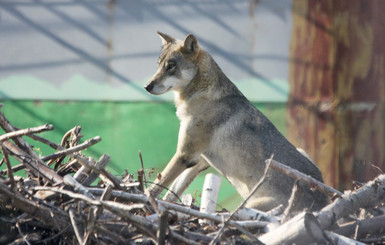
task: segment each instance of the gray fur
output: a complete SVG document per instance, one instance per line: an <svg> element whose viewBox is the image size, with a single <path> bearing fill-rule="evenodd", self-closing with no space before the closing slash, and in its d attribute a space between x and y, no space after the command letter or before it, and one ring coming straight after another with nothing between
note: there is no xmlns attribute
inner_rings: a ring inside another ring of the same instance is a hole
<svg viewBox="0 0 385 245"><path fill-rule="evenodd" d="M176 153L164 170L156 184L168 186L186 169L198 163L204 166L208 164L225 176L241 195L245 198L262 175L265 165L264 161L274 154L274 159L313 177L322 182L322 176L317 166L299 152L258 109L254 107L225 75L209 54L200 48L196 39L193 35L188 35L184 41L176 40L167 35L166 41L162 36L164 45L159 61L159 67L157 72L146 86L149 93L160 94L171 90L175 92L175 102L177 109L177 115L181 122ZM286 205L291 193L294 180L283 174L270 170L267 179L248 204L262 210L267 210L282 204ZM319 209L327 203L327 197L320 193L307 189L297 208L304 208ZM152 185L149 190L157 196L162 190L158 185ZM171 71L168 66L171 61L175 66ZM205 169L201 167L195 169Z"/></svg>

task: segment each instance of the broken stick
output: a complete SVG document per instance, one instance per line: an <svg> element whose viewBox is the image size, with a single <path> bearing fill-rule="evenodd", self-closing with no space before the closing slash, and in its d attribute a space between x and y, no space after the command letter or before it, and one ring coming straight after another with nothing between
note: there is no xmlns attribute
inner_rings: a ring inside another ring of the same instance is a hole
<svg viewBox="0 0 385 245"><path fill-rule="evenodd" d="M343 193L307 175L302 173L297 170L283 164L274 160L272 160L270 166L273 169L283 173L295 179L301 179L306 182L309 186L314 187L315 187L320 191L327 195L332 197L336 195L338 196L342 196L344 194Z"/></svg>
<svg viewBox="0 0 385 245"><path fill-rule="evenodd" d="M20 137L20 136L33 134L42 132L55 129L54 128L53 125L49 124L46 124L41 126L24 129L19 130L11 132L5 134L0 136L0 142L11 139L16 137Z"/></svg>

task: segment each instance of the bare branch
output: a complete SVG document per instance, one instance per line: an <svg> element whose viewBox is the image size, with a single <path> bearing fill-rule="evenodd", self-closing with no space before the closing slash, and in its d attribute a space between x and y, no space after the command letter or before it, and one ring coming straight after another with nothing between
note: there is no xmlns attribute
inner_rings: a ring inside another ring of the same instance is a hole
<svg viewBox="0 0 385 245"><path fill-rule="evenodd" d="M360 208L367 208L376 206L385 200L385 175L380 175L375 179L367 183L363 186L357 190L347 195L343 195L342 197L338 198L332 203L327 206L320 211L317 216L322 228L327 228L334 224L337 220L350 214L353 213Z"/></svg>
<svg viewBox="0 0 385 245"><path fill-rule="evenodd" d="M78 145L52 154L41 158L42 161L48 161L48 160L66 156L80 151L85 149L101 141L100 135L95 137L90 139L81 144Z"/></svg>
<svg viewBox="0 0 385 245"><path fill-rule="evenodd" d="M281 163L274 160L272 160L271 163L270 167L273 169L283 173L295 179L301 179L306 182L309 186L314 187L315 187L320 191L329 196L341 196L344 194L343 193L307 175Z"/></svg>
<svg viewBox="0 0 385 245"><path fill-rule="evenodd" d="M94 165L87 159L85 157L81 156L78 154L69 154L73 157L78 160L81 165L92 170L94 172L99 175L100 174L103 176L107 178L116 188L120 189L120 184L122 181L122 180L114 176L108 172L104 169L99 169Z"/></svg>
<svg viewBox="0 0 385 245"><path fill-rule="evenodd" d="M63 178L56 173L55 171L50 168L43 162L39 161L40 159L32 157L20 149L20 148L13 144L9 141L6 141L2 143L8 150L16 159L22 163L36 175L40 175L45 178L51 182L56 183L61 183L63 182Z"/></svg>
<svg viewBox="0 0 385 245"><path fill-rule="evenodd" d="M367 208L374 207L385 200L385 175L381 175L374 180L369 182L357 190L348 195L344 195L336 199L335 201L324 208L319 212L315 214L317 226L322 230L330 228L333 225L341 218L345 217L355 212L360 208ZM311 233L308 232L306 225L306 218L309 218L303 213L296 216L284 224L265 234L260 237L262 242L269 242L269 244L282 244L283 241L290 243L304 243L301 241L306 241L306 243L312 242L314 238ZM285 234L285 237L281 236L277 239L277 234Z"/></svg>
<svg viewBox="0 0 385 245"><path fill-rule="evenodd" d="M75 213L73 209L71 208L70 207L69 214L70 220L75 234L78 241L80 245L84 245L85 243L85 242L81 233L78 226L77 225L75 219Z"/></svg>
<svg viewBox="0 0 385 245"><path fill-rule="evenodd" d="M160 216L159 229L157 234L158 238L158 245L165 245L166 243L166 239L167 231L169 230L168 225L168 213L167 211L163 211Z"/></svg>
<svg viewBox="0 0 385 245"><path fill-rule="evenodd" d="M65 228L69 223L69 219L68 215L63 211L58 210L60 209L51 209L46 206L37 203L22 196L20 193L11 191L7 186L0 182L0 191L2 198L0 198L0 202L2 201L6 203L12 203L13 207L23 211L41 221L45 224L50 225L53 229L57 230L61 230Z"/></svg>
<svg viewBox="0 0 385 245"><path fill-rule="evenodd" d="M14 178L10 161L7 153L5 148L3 144L1 142L1 151L3 155L5 163L6 163L8 177L9 177L11 184L11 189L14 190L15 190L15 182Z"/></svg>
<svg viewBox="0 0 385 245"><path fill-rule="evenodd" d="M46 125L41 126L24 129L11 132L5 134L0 136L0 142L25 135L28 135L42 132L52 130L54 129L53 125L49 124L44 124Z"/></svg>
<svg viewBox="0 0 385 245"><path fill-rule="evenodd" d="M303 196L303 191L305 187L306 184L300 179L297 179L294 184L292 191L291 197L289 198L288 205L284 211L283 216L284 216L281 222L284 223L290 218L292 217L290 215L294 209L296 212L296 208L295 206Z"/></svg>

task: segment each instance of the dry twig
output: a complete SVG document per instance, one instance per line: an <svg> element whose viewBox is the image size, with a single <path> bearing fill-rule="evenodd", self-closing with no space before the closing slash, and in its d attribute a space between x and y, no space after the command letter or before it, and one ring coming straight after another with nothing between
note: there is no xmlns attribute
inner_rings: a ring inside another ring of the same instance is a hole
<svg viewBox="0 0 385 245"><path fill-rule="evenodd" d="M309 186L314 187L315 187L320 191L327 195L332 197L337 196L341 196L344 194L343 193L313 178L308 175L302 173L288 166L274 160L272 160L270 166L273 169L283 173L295 179L301 179L306 182Z"/></svg>
<svg viewBox="0 0 385 245"><path fill-rule="evenodd" d="M1 142L1 151L3 155L4 160L6 164L7 169L7 173L9 177L11 184L11 189L15 191L15 186L16 186L12 170L11 164L8 157L8 153L6 152L5 147Z"/></svg>
<svg viewBox="0 0 385 245"><path fill-rule="evenodd" d="M42 132L55 129L54 128L53 125L49 124L45 124L45 125L37 127L36 127L10 132L0 136L0 142L6 141L7 140L25 135L28 135Z"/></svg>

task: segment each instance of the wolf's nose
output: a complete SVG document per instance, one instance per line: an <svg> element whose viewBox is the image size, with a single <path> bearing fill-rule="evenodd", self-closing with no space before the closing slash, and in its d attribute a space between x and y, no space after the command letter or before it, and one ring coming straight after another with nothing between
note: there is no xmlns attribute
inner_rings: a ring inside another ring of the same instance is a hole
<svg viewBox="0 0 385 245"><path fill-rule="evenodd" d="M154 87L152 83L150 83L146 85L145 86L144 88L149 92L151 92L153 88Z"/></svg>

